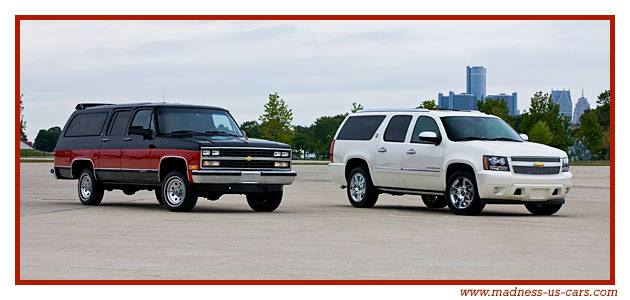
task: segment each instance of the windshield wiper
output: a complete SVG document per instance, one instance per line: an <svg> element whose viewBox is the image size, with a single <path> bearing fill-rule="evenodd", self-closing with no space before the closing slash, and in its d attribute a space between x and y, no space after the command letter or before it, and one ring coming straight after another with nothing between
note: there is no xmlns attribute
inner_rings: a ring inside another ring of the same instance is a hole
<svg viewBox="0 0 630 300"><path fill-rule="evenodd" d="M205 133L189 130L176 130L178 131L173 131L168 134L175 135L192 134L202 135Z"/></svg>
<svg viewBox="0 0 630 300"><path fill-rule="evenodd" d="M452 140L455 141L463 141L480 140L494 140L492 139L485 138L483 137L470 136L468 137L463 137L455 139Z"/></svg>
<svg viewBox="0 0 630 300"><path fill-rule="evenodd" d="M500 137L498 138L494 138L489 140L505 141L511 141L518 142L522 142L522 141L510 138L504 137Z"/></svg>
<svg viewBox="0 0 630 300"><path fill-rule="evenodd" d="M240 135L237 135L235 134L222 131L205 131L205 134L223 135L224 135L236 137L240 137Z"/></svg>

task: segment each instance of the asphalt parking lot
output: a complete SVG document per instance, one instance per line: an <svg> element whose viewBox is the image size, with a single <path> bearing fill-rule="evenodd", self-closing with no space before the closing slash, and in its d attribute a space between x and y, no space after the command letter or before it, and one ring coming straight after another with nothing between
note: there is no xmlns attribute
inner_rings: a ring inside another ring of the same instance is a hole
<svg viewBox="0 0 630 300"><path fill-rule="evenodd" d="M201 198L192 213L173 213L158 205L152 192L140 192L128 197L119 191L107 192L100 207L81 206L76 194L76 181L55 180L49 173L51 163L20 163L20 279L609 279L609 214L610 202L609 167L571 167L574 177L574 187L564 207L555 216L533 216L521 205L489 205L480 216L455 216L446 209L427 209L418 196L396 196L382 195L373 209L359 209L351 207L343 190L329 180L324 166L294 166L299 176L293 185L286 187L283 202L278 210L272 213L252 212L242 195L228 195L214 202Z"/></svg>

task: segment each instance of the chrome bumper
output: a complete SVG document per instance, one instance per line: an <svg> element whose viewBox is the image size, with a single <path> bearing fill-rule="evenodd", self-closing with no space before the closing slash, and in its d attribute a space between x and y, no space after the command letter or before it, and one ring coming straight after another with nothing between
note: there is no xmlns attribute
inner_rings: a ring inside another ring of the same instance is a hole
<svg viewBox="0 0 630 300"><path fill-rule="evenodd" d="M298 174L293 171L282 171L278 170L260 171L216 170L193 170L192 175L193 183L198 184L263 184L286 185L292 184Z"/></svg>

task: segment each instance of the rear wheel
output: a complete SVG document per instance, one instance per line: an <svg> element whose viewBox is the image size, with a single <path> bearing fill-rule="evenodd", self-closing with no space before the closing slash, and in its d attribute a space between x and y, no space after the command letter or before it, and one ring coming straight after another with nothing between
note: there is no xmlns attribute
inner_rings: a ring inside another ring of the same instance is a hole
<svg viewBox="0 0 630 300"><path fill-rule="evenodd" d="M373 185L368 171L363 167L358 167L353 169L347 179L347 196L352 206L360 208L370 208L374 206L378 199L379 193Z"/></svg>
<svg viewBox="0 0 630 300"><path fill-rule="evenodd" d="M559 211L562 206L562 204L548 204L537 203L533 203L529 204L525 204L526 209L535 215L552 215Z"/></svg>
<svg viewBox="0 0 630 300"><path fill-rule="evenodd" d="M104 189L102 183L96 180L93 171L90 169L84 169L81 173L79 177L78 184L78 193L80 201L83 205L96 206L100 204L102 200L104 193Z"/></svg>
<svg viewBox="0 0 630 300"><path fill-rule="evenodd" d="M283 191L271 191L273 192L251 193L246 194L246 198L249 205L254 211L267 212L272 212L280 205L283 195Z"/></svg>
<svg viewBox="0 0 630 300"><path fill-rule="evenodd" d="M480 213L486 205L481 202L479 195L476 188L476 181L474 176L468 171L460 170L451 175L447 183L445 194L447 204L450 210L456 214L461 215L475 215Z"/></svg>
<svg viewBox="0 0 630 300"><path fill-rule="evenodd" d="M447 206L446 200L444 196L432 195L422 195L421 197L426 207L431 208L443 208Z"/></svg>
<svg viewBox="0 0 630 300"><path fill-rule="evenodd" d="M161 189L164 202L169 210L179 212L186 212L192 210L196 204L197 200L197 196L192 186L188 181L187 177L183 172L177 171L172 171L166 176Z"/></svg>

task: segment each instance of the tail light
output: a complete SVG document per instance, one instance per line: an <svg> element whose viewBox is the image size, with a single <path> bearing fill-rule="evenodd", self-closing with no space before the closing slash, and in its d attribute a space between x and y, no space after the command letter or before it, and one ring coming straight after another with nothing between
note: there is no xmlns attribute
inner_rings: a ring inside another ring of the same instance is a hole
<svg viewBox="0 0 630 300"><path fill-rule="evenodd" d="M334 162L333 159L334 150L335 140L333 139L331 144L330 151L330 162L332 163Z"/></svg>

